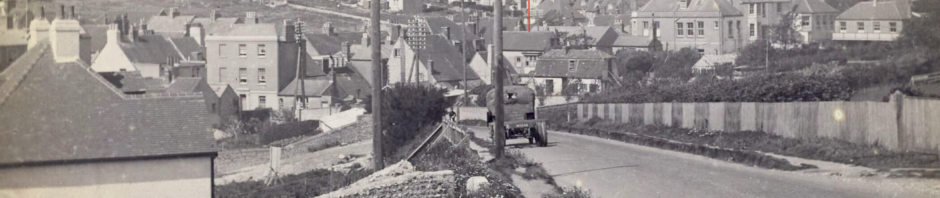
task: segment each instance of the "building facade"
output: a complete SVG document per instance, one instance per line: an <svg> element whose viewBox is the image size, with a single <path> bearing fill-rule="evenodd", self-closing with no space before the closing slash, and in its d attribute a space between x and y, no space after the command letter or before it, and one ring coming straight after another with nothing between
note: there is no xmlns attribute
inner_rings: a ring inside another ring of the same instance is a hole
<svg viewBox="0 0 940 198"><path fill-rule="evenodd" d="M280 82L279 74L282 72L279 66L279 38L274 24L255 24L248 23L234 25L228 31L214 35L209 35L205 38L207 69L206 74L207 82L213 86L231 85L240 98L242 110L253 110L257 108L273 108L277 109L278 105L277 101L279 88L288 82Z"/></svg>
<svg viewBox="0 0 940 198"><path fill-rule="evenodd" d="M640 36L657 37L662 44L664 50L677 50L683 48L693 48L704 54L718 54L731 53L746 45L745 41L749 38L741 37L749 35L741 27L747 23L742 13L726 0L652 0L632 14L631 25L633 36Z"/></svg>
<svg viewBox="0 0 940 198"><path fill-rule="evenodd" d="M904 0L888 1L876 1L862 2L855 5L836 17L835 22L835 26L836 30L832 33L833 40L842 41L888 41L895 40L900 34L904 27L904 21L911 18L912 14L909 1Z"/></svg>

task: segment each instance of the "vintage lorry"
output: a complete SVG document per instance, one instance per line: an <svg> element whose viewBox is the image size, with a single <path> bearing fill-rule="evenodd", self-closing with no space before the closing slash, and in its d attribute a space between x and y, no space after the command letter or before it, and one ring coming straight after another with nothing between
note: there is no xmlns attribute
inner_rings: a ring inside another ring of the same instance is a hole
<svg viewBox="0 0 940 198"><path fill-rule="evenodd" d="M543 147L548 145L548 137L544 119L537 119L535 104L535 91L527 87L520 85L504 86L503 94L499 94L503 97L504 115L504 132L496 132L495 121L496 104L495 101L497 95L494 88L486 93L487 115L487 122L494 139L497 134L503 134L505 139L522 138L527 138L530 144L534 144Z"/></svg>

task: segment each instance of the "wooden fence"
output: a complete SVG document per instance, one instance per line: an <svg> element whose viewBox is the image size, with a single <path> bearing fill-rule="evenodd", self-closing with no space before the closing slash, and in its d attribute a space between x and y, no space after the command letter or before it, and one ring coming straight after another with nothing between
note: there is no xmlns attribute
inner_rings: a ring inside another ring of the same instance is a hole
<svg viewBox="0 0 940 198"><path fill-rule="evenodd" d="M931 152L938 152L940 144L940 100L910 97L895 93L890 102L849 102L845 101L766 103L740 102L690 103L583 103L577 104L577 118L583 120L598 118L625 123L641 123L651 125L663 125L714 131L760 131L792 138L802 138L825 137L840 139L856 143L880 145L893 150Z"/></svg>

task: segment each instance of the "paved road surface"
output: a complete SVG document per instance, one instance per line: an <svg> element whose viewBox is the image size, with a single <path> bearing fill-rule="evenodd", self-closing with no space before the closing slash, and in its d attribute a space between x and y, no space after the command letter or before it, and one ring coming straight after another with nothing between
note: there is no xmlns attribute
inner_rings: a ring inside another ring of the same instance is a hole
<svg viewBox="0 0 940 198"><path fill-rule="evenodd" d="M542 164L561 186L581 186L592 191L593 195L607 198L622 197L702 197L729 198L790 197L797 198L820 197L841 197L852 198L875 197L940 197L936 195L930 195L926 189L940 187L940 181L901 179L863 178L851 178L762 169L722 161L689 154L662 150L598 138L557 132L553 132L549 134L550 143L549 147L528 147L527 140L515 139L506 143ZM481 138L489 139L489 131L484 127L474 127L475 135Z"/></svg>

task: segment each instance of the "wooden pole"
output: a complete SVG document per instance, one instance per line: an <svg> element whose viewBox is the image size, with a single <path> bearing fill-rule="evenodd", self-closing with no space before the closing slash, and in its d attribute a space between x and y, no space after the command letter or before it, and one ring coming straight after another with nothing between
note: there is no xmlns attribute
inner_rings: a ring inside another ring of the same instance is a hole
<svg viewBox="0 0 940 198"><path fill-rule="evenodd" d="M503 79L504 73L501 59L502 55L503 45L502 37L503 33L502 29L503 11L503 0L496 0L494 3L495 18L494 16L494 43L494 59L490 60L495 66L496 75L495 76L495 93L496 95L494 103L495 107L495 124L493 133L495 145L495 159L499 159L503 156L503 152L505 144L504 107L503 109L505 93L503 93Z"/></svg>
<svg viewBox="0 0 940 198"><path fill-rule="evenodd" d="M372 111L373 121L373 152L374 172L384 168L383 142L382 111L382 89L381 82L383 82L382 78L381 51L380 14L380 9L382 4L380 0L372 0L371 13L371 32L371 60L373 72L373 80L374 84L373 89Z"/></svg>

